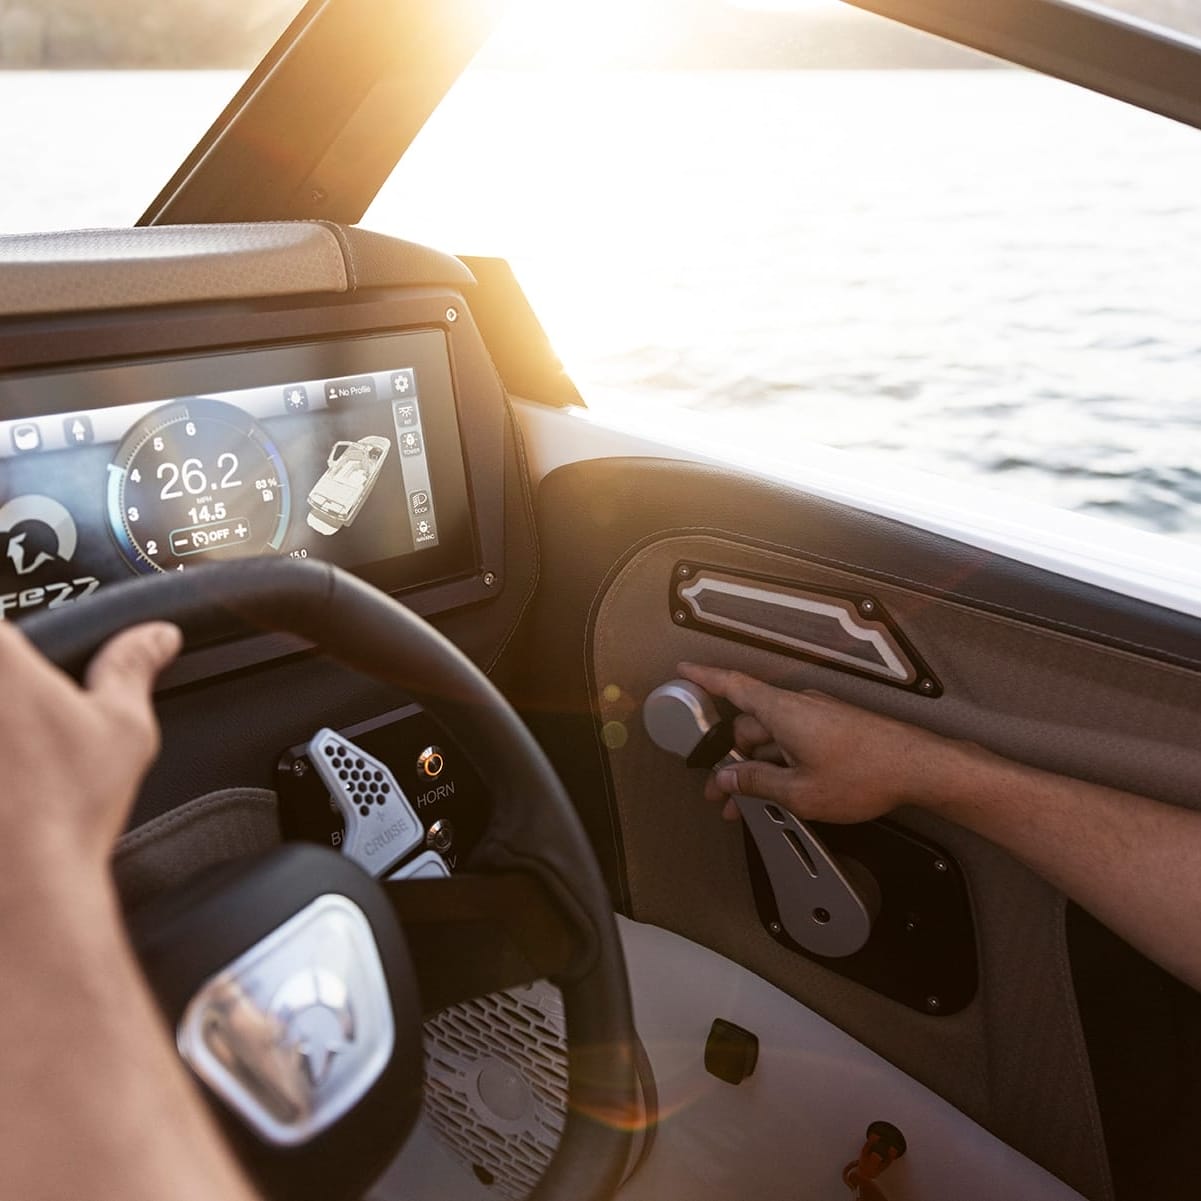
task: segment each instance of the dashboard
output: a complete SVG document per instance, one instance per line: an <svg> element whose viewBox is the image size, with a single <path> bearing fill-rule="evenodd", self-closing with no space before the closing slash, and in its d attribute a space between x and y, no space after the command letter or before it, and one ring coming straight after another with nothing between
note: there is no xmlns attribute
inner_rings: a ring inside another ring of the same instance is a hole
<svg viewBox="0 0 1201 1201"><path fill-rule="evenodd" d="M2 386L23 401L29 415L0 422L0 612L10 619L75 601L128 576L187 571L208 563L268 554L332 561L390 592L469 573L475 565L474 533L446 339L440 330L423 330L11 377Z"/></svg>
<svg viewBox="0 0 1201 1201"><path fill-rule="evenodd" d="M275 226L95 231L42 238L0 237L0 493L0 619L20 622L34 613L80 603L123 580L192 573L210 563L262 555L330 561L397 597L420 615L452 624L459 644L490 658L523 605L536 566L527 548L524 489L497 367L465 297L477 283L462 261L364 231L291 223ZM166 690L280 658L304 647L298 639L218 621L190 633L186 652L161 681ZM178 300L164 304L166 283Z"/></svg>

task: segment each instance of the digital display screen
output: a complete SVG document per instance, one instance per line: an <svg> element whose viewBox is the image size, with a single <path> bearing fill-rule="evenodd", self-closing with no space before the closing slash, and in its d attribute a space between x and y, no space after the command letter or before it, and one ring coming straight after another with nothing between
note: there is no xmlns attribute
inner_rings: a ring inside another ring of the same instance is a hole
<svg viewBox="0 0 1201 1201"><path fill-rule="evenodd" d="M199 565L264 554L320 559L338 564L390 591L470 572L475 558L466 481L445 338L434 330L0 379L0 517L0 612L6 620L84 599L105 584L132 576L187 571Z"/></svg>

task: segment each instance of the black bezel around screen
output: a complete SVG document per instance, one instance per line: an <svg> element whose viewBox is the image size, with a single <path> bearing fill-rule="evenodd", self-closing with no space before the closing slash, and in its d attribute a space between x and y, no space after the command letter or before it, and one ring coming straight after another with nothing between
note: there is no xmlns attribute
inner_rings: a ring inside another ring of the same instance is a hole
<svg viewBox="0 0 1201 1201"><path fill-rule="evenodd" d="M102 586L153 569L122 543L110 520L110 463L124 443L107 439L76 446L69 443L69 424L77 415L98 414L130 405L166 406L172 402L250 389L279 389L279 412L260 421L273 429L302 429L309 414L286 409L285 390L296 381L336 381L408 370L416 382L423 446L421 455L436 513L436 545L415 546L416 528L407 506L396 512L397 497L407 498L409 471L401 488L400 428L380 475L395 470L396 478L380 495L392 497L381 510L378 497L366 502L352 539L340 530L335 537L306 536L313 557L336 562L392 594L477 573L479 559L447 340L443 329L425 328L181 356L8 375L0 381L1 434L10 453L0 459L0 506L33 488L64 501L76 523L79 547L74 568L78 578L98 577ZM306 518L306 500L313 481L292 481L289 516L278 553L285 553ZM37 427L46 444L31 453L15 453L13 422L25 418ZM377 425L394 398L382 395L358 403L364 413L370 403ZM312 414L313 427L347 418L332 411ZM10 591L16 559L0 564ZM37 584L34 572L16 582Z"/></svg>

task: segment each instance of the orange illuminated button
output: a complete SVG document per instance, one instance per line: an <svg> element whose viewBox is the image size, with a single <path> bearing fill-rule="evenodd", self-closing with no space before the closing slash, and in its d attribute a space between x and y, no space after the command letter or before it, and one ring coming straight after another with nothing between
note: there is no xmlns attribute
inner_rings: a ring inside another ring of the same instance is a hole
<svg viewBox="0 0 1201 1201"><path fill-rule="evenodd" d="M436 746L429 746L422 751L417 762L418 773L429 779L437 779L443 772L445 765L444 757L440 749Z"/></svg>

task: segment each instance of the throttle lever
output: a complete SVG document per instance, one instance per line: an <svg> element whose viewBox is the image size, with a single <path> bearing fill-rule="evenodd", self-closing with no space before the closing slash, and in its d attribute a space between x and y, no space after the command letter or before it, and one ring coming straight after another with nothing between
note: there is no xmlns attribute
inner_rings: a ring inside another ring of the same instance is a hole
<svg viewBox="0 0 1201 1201"><path fill-rule="evenodd" d="M733 798L763 860L783 929L794 942L813 954L832 958L852 955L867 943L880 903L880 892L872 875L856 860L836 858L810 825L773 803L737 794ZM692 682L677 678L651 691L643 705L643 722L649 736L656 745L684 759L688 766L717 768L747 759L734 745L733 725L710 694Z"/></svg>

